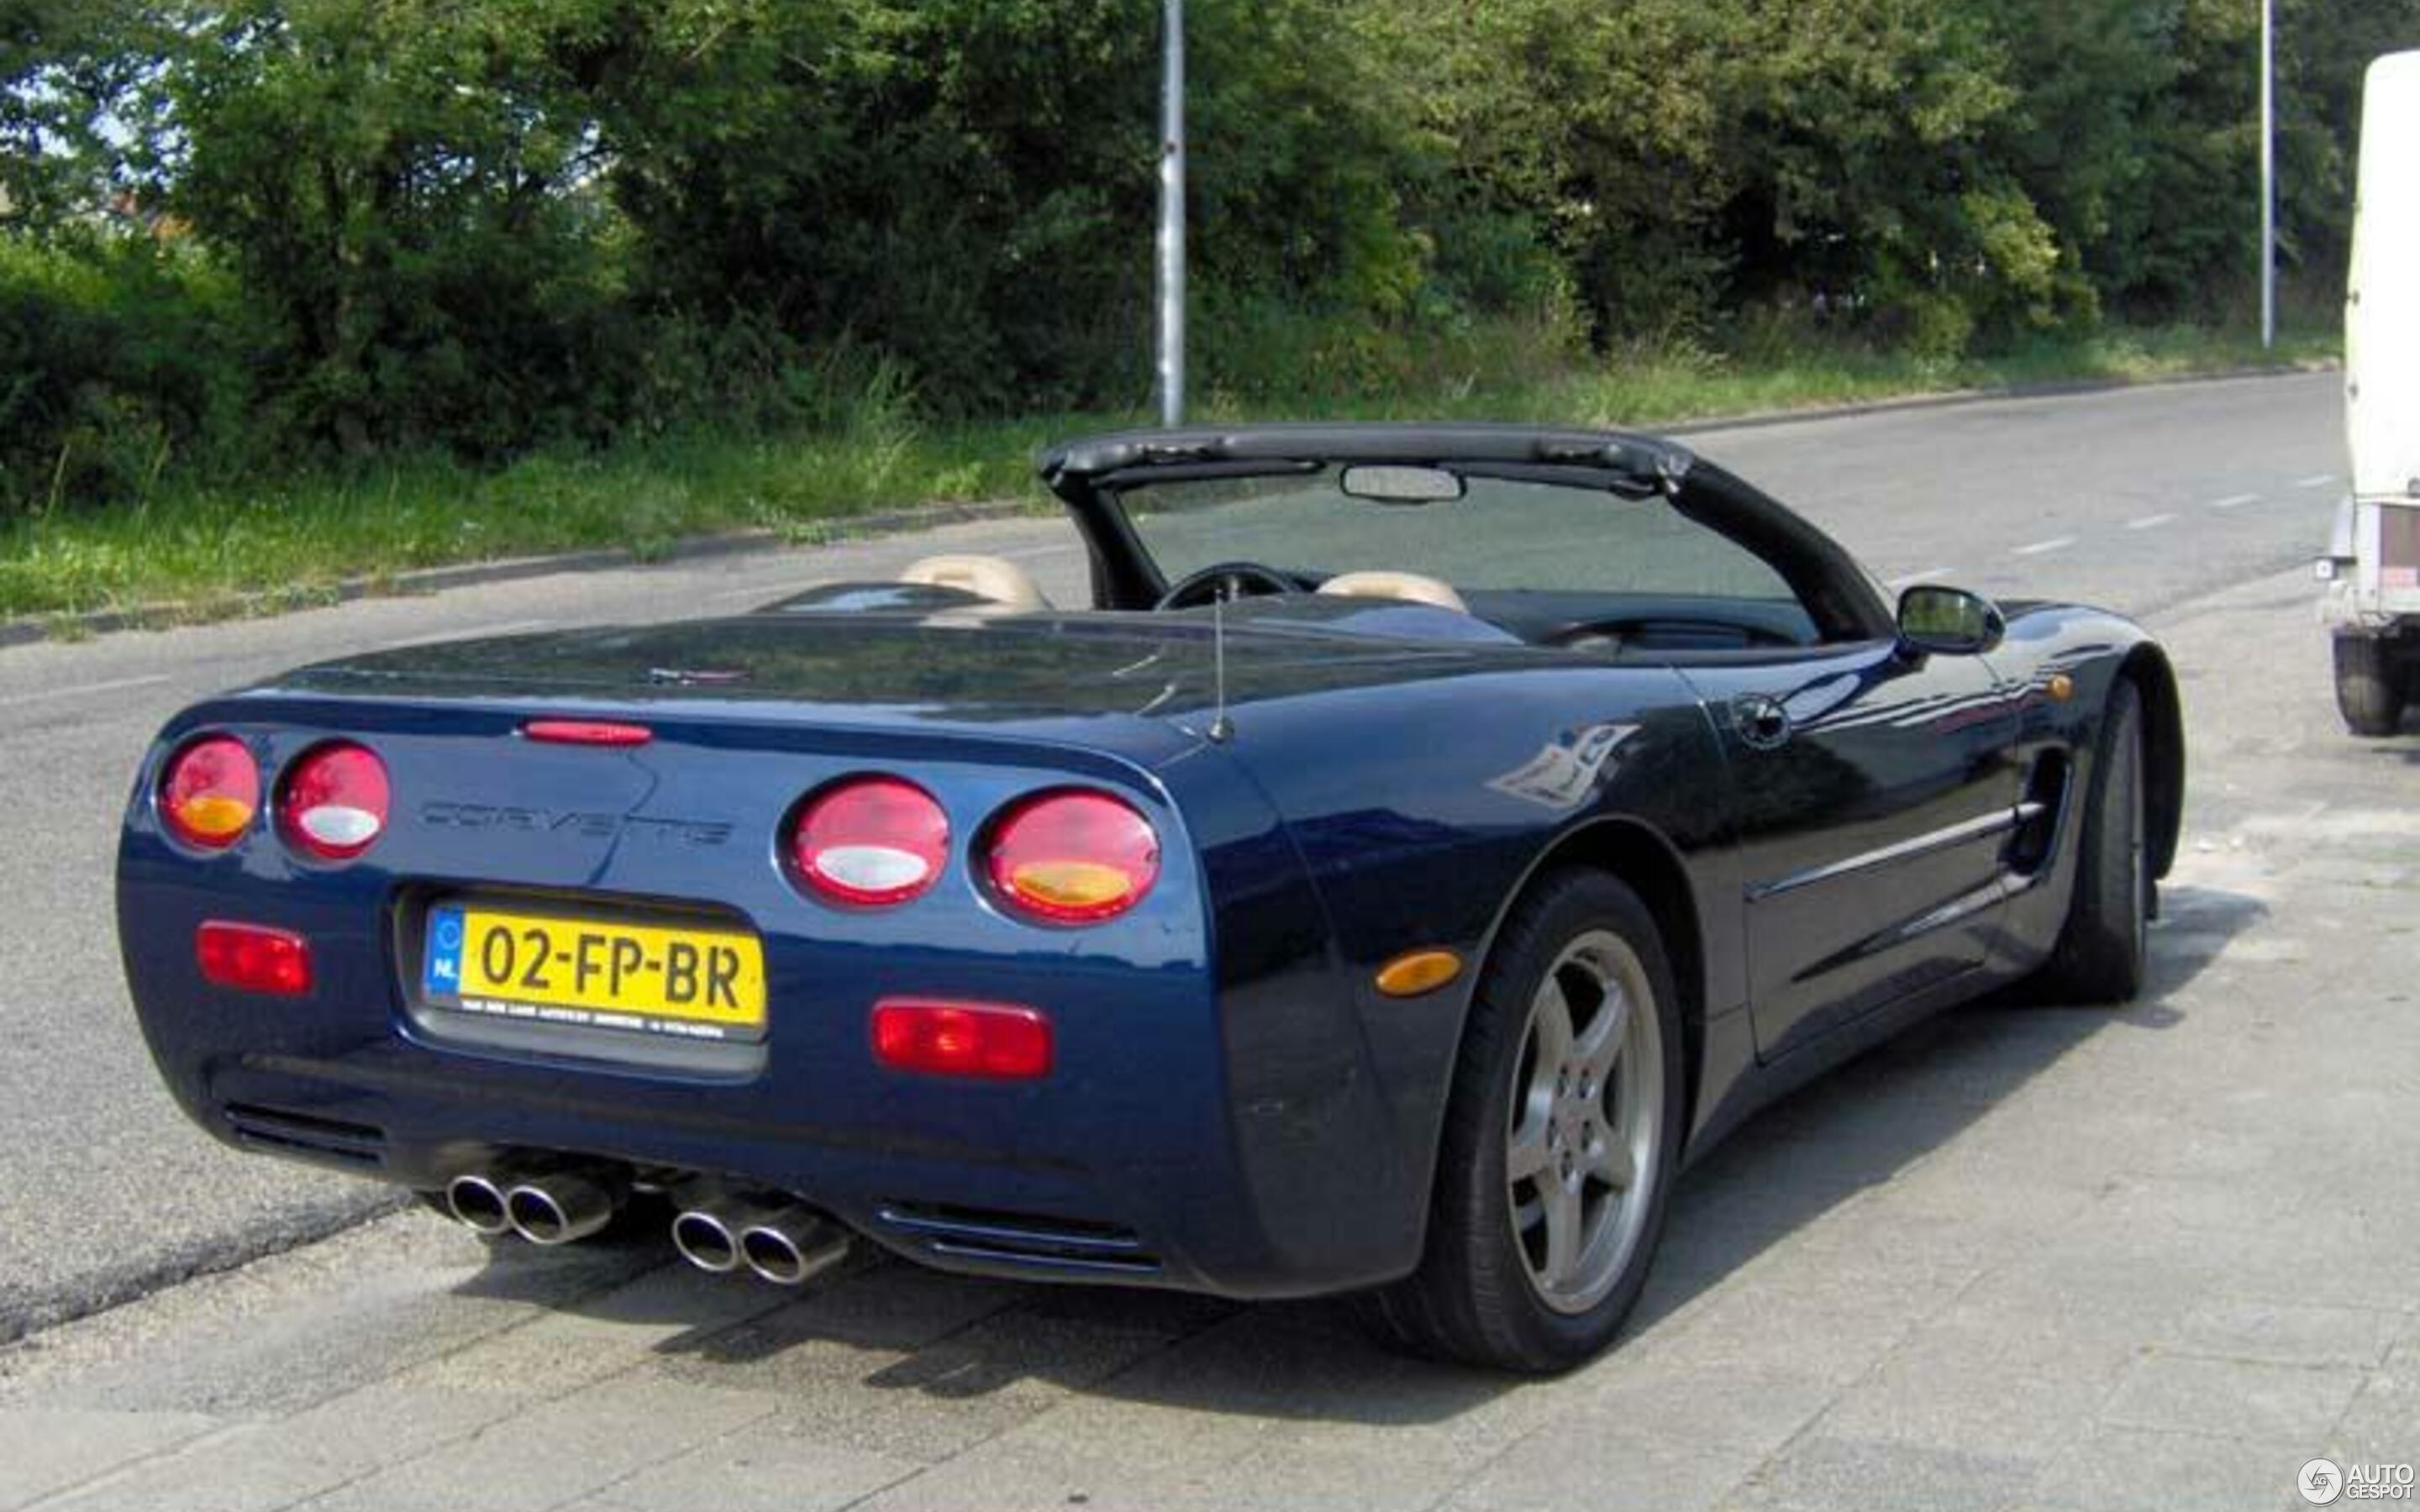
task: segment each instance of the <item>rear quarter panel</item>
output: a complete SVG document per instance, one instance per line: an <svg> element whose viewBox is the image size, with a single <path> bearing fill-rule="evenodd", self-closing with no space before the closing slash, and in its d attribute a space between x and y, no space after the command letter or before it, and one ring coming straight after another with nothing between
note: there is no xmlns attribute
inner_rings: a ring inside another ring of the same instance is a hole
<svg viewBox="0 0 2420 1512"><path fill-rule="evenodd" d="M1263 1187L1331 1177L1343 1161L1376 1199L1358 1216L1386 1227L1399 1254L1417 1256L1447 1092L1468 1007L1497 932L1524 886L1563 841L1614 821L1653 832L1685 869L1703 937L1704 983L1692 996L1713 1017L1739 1009L1744 989L1737 882L1729 847L1721 755L1705 714L1678 676L1667 670L1540 654L1527 665L1275 700L1236 708L1230 754L1284 818L1329 934L1326 992L1274 980L1227 996L1225 1023L1243 1167ZM1414 949L1450 949L1467 963L1459 980L1427 995L1401 1000L1378 994L1373 978L1385 962ZM1217 932L1222 948L1254 930L1222 904ZM1325 1224L1334 1211L1307 1201L1278 1206Z"/></svg>

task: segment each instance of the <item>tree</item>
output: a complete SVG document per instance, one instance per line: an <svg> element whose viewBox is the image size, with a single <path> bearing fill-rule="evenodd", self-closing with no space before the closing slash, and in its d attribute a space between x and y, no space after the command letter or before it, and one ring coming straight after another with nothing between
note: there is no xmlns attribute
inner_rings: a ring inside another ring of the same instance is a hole
<svg viewBox="0 0 2420 1512"><path fill-rule="evenodd" d="M606 16L587 0L469 0L443 8L385 0L248 0L186 13L185 44L159 79L184 146L169 184L177 208L232 263L271 331L271 388L302 434L331 438L348 451L440 442L495 452L553 429L573 428L603 367L616 228L592 186L599 163L594 126L561 67L561 55L596 38Z"/></svg>
<svg viewBox="0 0 2420 1512"><path fill-rule="evenodd" d="M133 0L0 0L0 227L20 235L43 235L110 213L114 196L132 185L131 159L147 145L140 87L158 56L156 23Z"/></svg>

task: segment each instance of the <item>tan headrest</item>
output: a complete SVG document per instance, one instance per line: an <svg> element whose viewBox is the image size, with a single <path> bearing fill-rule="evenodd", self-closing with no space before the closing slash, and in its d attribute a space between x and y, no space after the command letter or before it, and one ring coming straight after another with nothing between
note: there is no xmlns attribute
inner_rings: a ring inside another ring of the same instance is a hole
<svg viewBox="0 0 2420 1512"><path fill-rule="evenodd" d="M1424 604L1467 614L1467 606L1456 591L1443 581L1419 574L1386 570L1366 570L1340 574L1324 581L1317 590L1320 594L1400 600Z"/></svg>
<svg viewBox="0 0 2420 1512"><path fill-rule="evenodd" d="M1015 563L1000 557L976 554L946 554L924 557L908 565L899 576L900 582L956 589L1020 611L1042 611L1051 608L1030 575Z"/></svg>

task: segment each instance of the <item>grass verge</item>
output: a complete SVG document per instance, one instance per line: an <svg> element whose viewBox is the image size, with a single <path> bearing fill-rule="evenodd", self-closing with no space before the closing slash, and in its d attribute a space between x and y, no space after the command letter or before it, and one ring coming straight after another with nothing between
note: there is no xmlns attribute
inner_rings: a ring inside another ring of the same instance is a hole
<svg viewBox="0 0 2420 1512"><path fill-rule="evenodd" d="M918 422L895 397L877 394L829 432L776 437L678 436L591 454L544 454L488 472L439 458L387 465L349 477L298 476L240 487L166 486L138 505L60 513L0 528L0 619L174 604L182 619L265 611L321 599L335 582L444 564L582 548L622 548L645 556L684 536L757 527L803 540L852 515L942 501L1022 498L1047 507L1030 470L1033 452L1052 439L1145 420L1140 413L1064 414L954 425ZM2166 327L2041 346L1995 358L1946 363L1798 342L1730 356L1687 347L1635 352L1511 384L1448 378L1375 395L1308 397L1285 406L1240 404L1213 394L1200 419L1487 418L1631 426L1939 393L2071 380L2150 380L2274 362L2313 362L2336 355L2334 337L2293 337L2268 353L2253 339Z"/></svg>

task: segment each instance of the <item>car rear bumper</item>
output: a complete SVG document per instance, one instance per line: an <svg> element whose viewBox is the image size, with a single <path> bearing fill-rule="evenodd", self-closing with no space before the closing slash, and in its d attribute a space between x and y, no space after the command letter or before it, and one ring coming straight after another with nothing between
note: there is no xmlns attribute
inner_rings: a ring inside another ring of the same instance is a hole
<svg viewBox="0 0 2420 1512"><path fill-rule="evenodd" d="M329 1057L304 1050L212 1050L186 1041L157 1044L163 1068L189 1115L220 1139L246 1150L328 1166L424 1191L441 1190L454 1176L561 1153L626 1165L643 1183L694 1180L787 1194L830 1213L878 1244L939 1268L1000 1276L1166 1287L1240 1298L1300 1297L1374 1284L1407 1270L1413 1256L1372 1241L1342 1201L1323 1242L1305 1243L1300 1212L1272 1213L1227 1153L1225 1111L1211 1095L1164 1096L1154 1122L1170 1136L1111 1127L1071 1099L1045 1115L1025 1093L986 1100L987 1088L924 1089L967 1101L954 1119L800 1117L769 1121L729 1088L639 1086L616 1075L541 1070L434 1050L401 1039Z"/></svg>
<svg viewBox="0 0 2420 1512"><path fill-rule="evenodd" d="M1213 1254L1208 1270L1194 1257L1184 1223L1169 1224L1129 1173L1106 1173L1036 1149L1006 1150L895 1131L888 1138L837 1125L734 1123L701 1097L690 1107L637 1107L612 1087L545 1092L406 1055L340 1063L256 1053L214 1068L191 1112L218 1137L244 1149L327 1165L424 1191L439 1191L455 1176L560 1153L625 1164L642 1180L670 1184L691 1178L794 1195L835 1215L870 1239L926 1262L985 1273L1117 1281L1250 1294L1289 1288L1244 1257ZM1214 1211L1220 1199L1207 1193L1198 1208ZM1176 1175L1198 1184L1207 1172Z"/></svg>
<svg viewBox="0 0 2420 1512"><path fill-rule="evenodd" d="M643 1183L705 1179L732 1188L780 1192L830 1213L881 1246L944 1269L999 1276L1165 1287L1241 1298L1287 1298L1355 1288L1401 1275L1417 1258L1419 1212L1373 1186L1349 1152L1330 1162L1318 1126L1270 1159L1268 1130L1302 1135L1310 1116L1300 1104L1272 1110L1267 1079L1231 1073L1227 1008L1202 962L1156 964L988 962L941 957L911 968L886 955L825 971L814 1000L777 1005L760 1065L748 1074L721 1075L442 1040L413 1011L387 955L392 931L345 931L342 907L247 909L242 897L135 881L121 886L130 979L140 1021L165 1080L188 1114L218 1138L247 1150L322 1165L428 1193L460 1175L551 1154L617 1162ZM1033 1006L1053 1017L1057 1062L1041 1082L990 1082L899 1072L876 1063L867 1026L873 1002L906 980L908 991ZM321 946L319 980L303 998L265 998L209 985L178 948L204 919L235 915L293 930ZM1306 1093L1326 1117L1377 1120L1368 1080L1345 1071L1329 1083L1351 1088L1343 1100ZM777 980L796 946L767 938ZM1323 1058L1348 1067L1353 1047L1337 1045ZM1320 987L1306 978L1287 985L1292 1000Z"/></svg>

